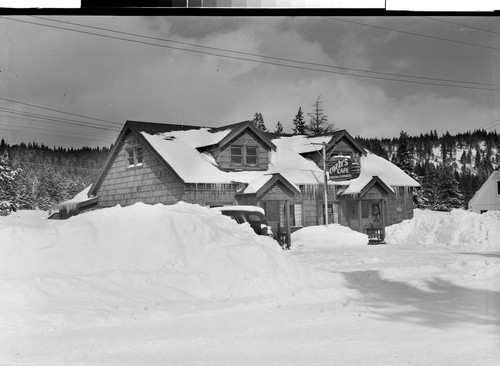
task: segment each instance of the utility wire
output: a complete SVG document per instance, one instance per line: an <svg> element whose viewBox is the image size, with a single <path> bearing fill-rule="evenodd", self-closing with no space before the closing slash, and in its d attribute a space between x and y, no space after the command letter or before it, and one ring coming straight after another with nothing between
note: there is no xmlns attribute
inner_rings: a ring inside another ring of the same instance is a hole
<svg viewBox="0 0 500 366"><path fill-rule="evenodd" d="M345 19L328 17L323 17L330 20L331 20L344 22L363 26L392 31L397 32L404 34L436 40L449 42L458 44L471 46L500 51L500 47L495 47L467 42L429 35L425 35L420 33L413 32L400 30L386 27L369 24L364 23Z"/></svg>
<svg viewBox="0 0 500 366"><path fill-rule="evenodd" d="M404 74L392 73L355 68L344 67L310 62L300 60L283 58L234 50L224 48L212 47L200 45L168 39L142 35L134 33L115 30L107 28L86 25L78 23L58 20L35 16L30 16L33 18L70 25L93 29L120 34L141 38L148 39L177 44L211 50L220 51L248 56L252 56L280 61L284 61L313 66L317 66L343 70L360 72L383 75L403 77L417 79L438 81L470 84L494 86L500 86L500 84L496 84L480 82L475 82L469 81L438 78Z"/></svg>
<svg viewBox="0 0 500 366"><path fill-rule="evenodd" d="M62 123L89 128L116 132L119 129L113 129L98 125L89 123L82 122L80 123L78 122L45 115L41 114L26 112L21 112L6 108L0 107L0 111L7 113L25 116L34 117L45 120L55 122Z"/></svg>
<svg viewBox="0 0 500 366"><path fill-rule="evenodd" d="M430 17L423 17L434 21L439 22L455 25L471 29L489 33L494 34L500 35L500 32L497 32L481 28L471 26L459 23L448 21L436 18Z"/></svg>
<svg viewBox="0 0 500 366"><path fill-rule="evenodd" d="M93 35L118 40L159 47L178 50L195 53L221 57L238 60L284 67L295 69L305 70L356 77L399 82L423 85L427 85L456 88L493 91L500 91L500 89L459 85L440 83L401 79L380 77L376 76L356 74L329 70L325 70L309 67L285 64L274 62L260 60L250 59L242 57L231 56L208 52L158 44L142 41L106 35L84 31L38 23L9 18L1 17L4 19L53 28L66 30L79 33Z"/></svg>
<svg viewBox="0 0 500 366"><path fill-rule="evenodd" d="M1 126L5 128L10 128L12 132L19 132L22 130L36 130L50 132L58 132L70 134L73 136L77 135L89 138L95 138L102 132L96 131L78 131L77 133L59 128L58 127L44 126L40 127L40 125L35 126L26 124L27 123L21 124L22 123L16 124L4 124L0 123L0 127ZM33 119L30 119L16 116L10 117L9 115L9 121L13 119L27 121L33 121Z"/></svg>
<svg viewBox="0 0 500 366"><path fill-rule="evenodd" d="M104 122L112 124L119 126L122 126L122 124L117 122L101 119L91 117L83 115L68 112L56 109L49 108L36 105L15 100L0 97L0 100L6 101L14 103L28 106L42 109L56 112L70 115L74 116L81 117L97 121ZM5 18L1 17L1 18L6 19L8 18Z"/></svg>

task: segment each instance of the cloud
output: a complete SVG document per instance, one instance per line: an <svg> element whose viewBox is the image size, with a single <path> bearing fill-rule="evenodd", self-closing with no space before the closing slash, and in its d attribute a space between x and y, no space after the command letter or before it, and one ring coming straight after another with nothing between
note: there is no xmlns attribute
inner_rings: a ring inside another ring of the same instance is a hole
<svg viewBox="0 0 500 366"><path fill-rule="evenodd" d="M402 39L389 33L337 29L334 22L321 22L304 18L220 18L119 17L115 18L69 18L68 21L82 23L208 47L201 48L128 36L126 38L154 43L168 47L159 47L28 25L0 21L0 43L7 44L8 58L3 53L1 60L9 71L0 73L2 95L8 95L13 99L122 123L128 119L215 126L251 119L256 112L262 113L267 127L272 130L279 119L287 132L291 132L293 119L299 107L303 109L306 119L316 98L321 95L327 115L337 128L346 128L352 135L387 137L397 136L401 129L413 134L432 130L456 132L479 126L500 117L500 111L493 107L495 98L485 101L457 90L398 83L302 69L300 67L345 72L319 66L319 64L405 72L419 74L414 70L430 64L433 59L422 60L398 47ZM446 68L451 72L461 68L461 58L446 60ZM317 65L289 63L283 59L305 60ZM37 140L37 136L25 131L26 141ZM115 134L96 131L100 139ZM282 59L264 59L255 55L267 55ZM68 125L66 131L85 131ZM50 145L64 142L54 136ZM263 63L268 62L299 67L294 68ZM222 48L248 53L227 53ZM176 48L185 48L195 52L184 51ZM482 64L475 63L483 71Z"/></svg>

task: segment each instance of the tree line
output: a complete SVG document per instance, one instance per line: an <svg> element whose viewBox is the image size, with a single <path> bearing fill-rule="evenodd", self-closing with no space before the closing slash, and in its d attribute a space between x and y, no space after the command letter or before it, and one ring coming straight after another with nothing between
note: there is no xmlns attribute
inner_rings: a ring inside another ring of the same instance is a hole
<svg viewBox="0 0 500 366"><path fill-rule="evenodd" d="M18 209L32 210L33 209L48 210L59 203L72 198L92 183L97 176L109 152L110 148L93 148L85 147L80 149L66 148L51 148L36 143L9 145L2 139L0 143L0 215L5 215Z"/></svg>

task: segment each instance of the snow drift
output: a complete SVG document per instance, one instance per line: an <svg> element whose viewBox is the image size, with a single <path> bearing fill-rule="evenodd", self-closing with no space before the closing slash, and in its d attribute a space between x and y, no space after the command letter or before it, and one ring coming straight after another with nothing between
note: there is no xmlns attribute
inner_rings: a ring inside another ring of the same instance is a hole
<svg viewBox="0 0 500 366"><path fill-rule="evenodd" d="M360 233L339 224L329 224L328 227L324 226L312 226L303 228L293 233L292 234L292 250L314 250L331 249L336 247L345 246L351 247L358 245L368 245L368 237L366 234Z"/></svg>
<svg viewBox="0 0 500 366"><path fill-rule="evenodd" d="M22 221L15 217L0 218L0 278L7 279L30 278L44 276L100 276L122 284L138 280L131 278L130 273L145 274L152 281L167 287L173 292L181 292L192 296L211 299L241 296L253 296L295 290L338 280L334 275L307 269L281 250L275 241L267 237L255 235L249 225L239 225L217 211L181 202L171 206L158 204L153 206L140 203L127 207L118 206L86 213L63 221L41 219L37 216Z"/></svg>
<svg viewBox="0 0 500 366"><path fill-rule="evenodd" d="M414 210L414 218L391 226L387 227L386 232L386 243L391 244L443 245L452 246L458 246L465 250L500 250L500 214L497 212L488 212L482 215L475 213L459 209L455 209L450 212L439 212L427 210Z"/></svg>

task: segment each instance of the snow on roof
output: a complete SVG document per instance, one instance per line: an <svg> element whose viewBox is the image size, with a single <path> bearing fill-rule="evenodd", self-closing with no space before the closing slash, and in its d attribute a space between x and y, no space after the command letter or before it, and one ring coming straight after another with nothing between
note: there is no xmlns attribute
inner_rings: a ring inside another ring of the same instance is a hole
<svg viewBox="0 0 500 366"><path fill-rule="evenodd" d="M231 132L231 130L227 130L216 132L210 132L210 129L206 128L202 128L198 129L189 130L181 131L174 131L163 133L157 134L165 138L170 137L174 137L182 141L188 145L195 148L217 144L219 142Z"/></svg>
<svg viewBox="0 0 500 366"><path fill-rule="evenodd" d="M349 184L349 185L342 194L358 194L371 180L374 176L378 176L382 181L394 191L391 187L398 186L403 186L416 187L420 186L418 182L412 178L394 164L385 159L367 151L367 155L361 157L361 172L359 177L350 181L342 182L338 182L338 184Z"/></svg>
<svg viewBox="0 0 500 366"><path fill-rule="evenodd" d="M248 194L252 194L257 193L257 191L265 185L273 176L270 174L266 174L259 177L257 177L249 182L248 185L243 192L243 193Z"/></svg>
<svg viewBox="0 0 500 366"><path fill-rule="evenodd" d="M228 183L233 180L229 173L220 170L209 162L205 157L183 139L165 137L165 135L170 135L170 133L164 134L151 135L141 131L142 134L151 145L177 173L185 182L192 183ZM191 131L196 133L196 130Z"/></svg>
<svg viewBox="0 0 500 366"><path fill-rule="evenodd" d="M295 135L297 136L281 137L271 141L276 145L278 149L284 147L291 150L297 154L301 154L309 152L318 151L321 153L321 146L316 146L313 144L317 144L328 143L332 138L332 136L327 136L309 137L305 135Z"/></svg>
<svg viewBox="0 0 500 366"><path fill-rule="evenodd" d="M265 215L265 212L263 208L259 206L243 205L233 205L235 206L231 206L215 207L211 209L222 211L234 211L259 212Z"/></svg>
<svg viewBox="0 0 500 366"><path fill-rule="evenodd" d="M323 184L323 170L312 161L303 157L299 153L313 151L319 147L310 144L330 141L331 136L324 136L312 138L302 136L281 137L272 141L277 147L276 151L269 151L270 157L268 170L262 171L225 172L220 170L212 157L199 152L196 147L207 146L217 143L228 134L229 130L212 133L206 128L196 130L176 131L152 135L144 132L140 132L151 145L178 174L187 183L226 183L239 182L248 184L243 193L255 193L271 179L273 173L279 173L299 191L298 185L314 185ZM379 176L388 186L418 186L418 183L389 161L368 152L366 156L361 156L361 173L359 178L349 181L329 183L348 186L345 194L359 193L364 186L375 176Z"/></svg>
<svg viewBox="0 0 500 366"><path fill-rule="evenodd" d="M485 182L476 192L472 198L469 202L469 209L474 205L483 204L491 204L493 207L500 202L494 202L499 201L497 193L497 187L492 187L490 192L488 189L491 183L489 182L500 180L500 170L497 170L492 172L492 173Z"/></svg>
<svg viewBox="0 0 500 366"><path fill-rule="evenodd" d="M59 204L58 206L63 205L72 204L76 204L89 200L88 194L92 185L90 185L80 192L75 195L72 199L65 201Z"/></svg>

